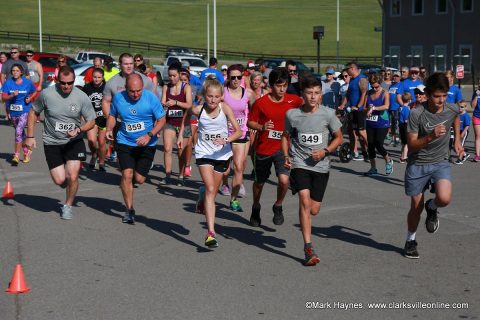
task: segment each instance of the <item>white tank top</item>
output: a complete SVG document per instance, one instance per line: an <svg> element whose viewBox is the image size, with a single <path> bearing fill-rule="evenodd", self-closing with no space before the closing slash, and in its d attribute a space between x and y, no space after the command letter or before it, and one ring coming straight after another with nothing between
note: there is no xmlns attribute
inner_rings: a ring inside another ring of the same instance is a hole
<svg viewBox="0 0 480 320"><path fill-rule="evenodd" d="M213 145L213 140L217 138L224 138L228 137L228 121L226 116L222 109L221 103L219 105L220 110L218 116L214 118L210 118L205 110L202 109L198 121L198 136L195 148L195 156L197 159L202 158L206 158L214 160L229 160L233 153L230 144L218 145Z"/></svg>

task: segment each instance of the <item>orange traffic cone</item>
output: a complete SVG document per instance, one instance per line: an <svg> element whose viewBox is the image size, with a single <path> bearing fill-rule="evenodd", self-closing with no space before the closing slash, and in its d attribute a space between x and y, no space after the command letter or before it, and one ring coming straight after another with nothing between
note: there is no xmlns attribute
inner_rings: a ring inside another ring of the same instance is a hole
<svg viewBox="0 0 480 320"><path fill-rule="evenodd" d="M23 271L21 264L17 264L11 281L9 285L9 288L5 290L8 293L16 294L21 293L26 293L30 291L31 289L27 287Z"/></svg>
<svg viewBox="0 0 480 320"><path fill-rule="evenodd" d="M6 199L10 199L14 198L14 194L12 185L10 181L7 181L7 183L4 189L3 193L2 198Z"/></svg>

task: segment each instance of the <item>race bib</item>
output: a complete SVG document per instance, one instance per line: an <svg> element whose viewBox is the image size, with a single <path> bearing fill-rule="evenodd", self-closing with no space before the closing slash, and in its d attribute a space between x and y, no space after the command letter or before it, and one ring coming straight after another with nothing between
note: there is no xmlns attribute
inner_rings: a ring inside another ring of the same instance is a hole
<svg viewBox="0 0 480 320"><path fill-rule="evenodd" d="M236 120L239 125L241 126L245 124L245 118L237 118Z"/></svg>
<svg viewBox="0 0 480 320"><path fill-rule="evenodd" d="M210 142L214 142L212 141L218 138L222 138L222 134L220 133L203 133L202 138L205 141Z"/></svg>
<svg viewBox="0 0 480 320"><path fill-rule="evenodd" d="M55 125L55 131L63 132L67 132L72 130L75 129L75 124L73 123L66 123L56 122Z"/></svg>
<svg viewBox="0 0 480 320"><path fill-rule="evenodd" d="M35 75L35 71L29 71L29 73L30 77L34 77Z"/></svg>
<svg viewBox="0 0 480 320"><path fill-rule="evenodd" d="M378 120L378 115L372 115L368 116L366 120L369 121L373 122L377 122Z"/></svg>
<svg viewBox="0 0 480 320"><path fill-rule="evenodd" d="M299 140L301 144L306 145L317 145L322 143L322 134L310 134L304 133L306 134L300 134L299 136Z"/></svg>
<svg viewBox="0 0 480 320"><path fill-rule="evenodd" d="M125 125L126 131L129 132L137 132L145 130L145 126L144 122L140 122L138 123L129 123Z"/></svg>
<svg viewBox="0 0 480 320"><path fill-rule="evenodd" d="M183 110L168 110L168 116L172 118L182 118L183 116Z"/></svg>
<svg viewBox="0 0 480 320"><path fill-rule="evenodd" d="M101 110L96 112L96 117L100 117L103 116L103 111Z"/></svg>
<svg viewBox="0 0 480 320"><path fill-rule="evenodd" d="M11 104L10 106L10 110L13 111L23 111L23 106L21 105L15 104Z"/></svg>
<svg viewBox="0 0 480 320"><path fill-rule="evenodd" d="M282 136L283 132L282 131L270 130L269 129L268 138L273 139L280 140Z"/></svg>

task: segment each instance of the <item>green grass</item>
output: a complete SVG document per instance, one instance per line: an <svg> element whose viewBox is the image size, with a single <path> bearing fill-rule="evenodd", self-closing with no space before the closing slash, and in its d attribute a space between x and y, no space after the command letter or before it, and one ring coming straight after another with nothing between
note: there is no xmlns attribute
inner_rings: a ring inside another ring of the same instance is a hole
<svg viewBox="0 0 480 320"><path fill-rule="evenodd" d="M163 44L206 48L206 8L207 0L83 0L79 1L67 0L42 0L43 33L109 38L142 41ZM336 55L336 0L217 0L217 48L224 50L277 54L316 55L316 42L312 37L313 25L325 25L325 37L321 42L321 55ZM340 5L340 56L380 56L381 34L373 31L374 26L381 26L381 13L377 0L341 0ZM0 30L27 32L38 32L38 0L18 0L11 4L3 6L0 12ZM210 41L213 49L213 30ZM39 43L34 44L37 49Z"/></svg>

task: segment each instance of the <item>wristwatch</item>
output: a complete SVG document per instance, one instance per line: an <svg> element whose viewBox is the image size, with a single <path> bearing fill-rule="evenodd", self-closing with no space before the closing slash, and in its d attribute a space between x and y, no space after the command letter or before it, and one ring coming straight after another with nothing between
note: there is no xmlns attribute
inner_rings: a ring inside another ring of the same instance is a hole
<svg viewBox="0 0 480 320"><path fill-rule="evenodd" d="M147 131L147 134L150 138L153 137L153 133L149 131L148 133Z"/></svg>
<svg viewBox="0 0 480 320"><path fill-rule="evenodd" d="M326 148L323 149L325 153L325 157L326 157L330 155L330 151Z"/></svg>

